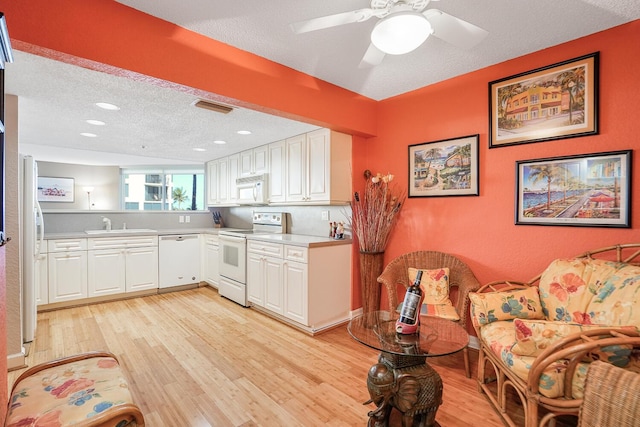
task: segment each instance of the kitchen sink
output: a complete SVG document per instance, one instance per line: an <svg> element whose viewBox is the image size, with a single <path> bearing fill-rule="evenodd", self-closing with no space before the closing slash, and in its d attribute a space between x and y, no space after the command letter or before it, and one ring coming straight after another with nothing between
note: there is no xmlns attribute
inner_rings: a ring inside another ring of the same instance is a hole
<svg viewBox="0 0 640 427"><path fill-rule="evenodd" d="M102 229L98 230L85 230L86 234L94 235L101 234L125 234L148 233L154 233L158 230L141 228L139 229L118 229L106 230Z"/></svg>

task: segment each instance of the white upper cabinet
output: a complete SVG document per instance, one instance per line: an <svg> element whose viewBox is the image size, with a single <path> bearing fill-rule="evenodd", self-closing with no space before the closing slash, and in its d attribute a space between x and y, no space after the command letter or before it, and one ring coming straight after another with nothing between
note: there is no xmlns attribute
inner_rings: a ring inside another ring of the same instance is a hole
<svg viewBox="0 0 640 427"><path fill-rule="evenodd" d="M261 174L267 174L268 203L296 205L307 204L348 204L351 199L351 160L352 140L351 136L324 128L318 130L248 150L220 159L207 162L208 185L208 205L237 205L236 178Z"/></svg>
<svg viewBox="0 0 640 427"><path fill-rule="evenodd" d="M263 174L268 172L268 146L264 145L253 149L244 151L240 153L240 177Z"/></svg>
<svg viewBox="0 0 640 427"><path fill-rule="evenodd" d="M319 129L319 130L295 137L286 140L286 174L286 203L297 202L320 204L348 204L351 199L351 175L350 171L351 149L351 136L332 131L328 129Z"/></svg>
<svg viewBox="0 0 640 427"><path fill-rule="evenodd" d="M285 192L286 166L286 154L285 141L283 140L268 145L268 168L269 174L267 188L268 186L269 195L268 199L269 203L281 203L286 201Z"/></svg>

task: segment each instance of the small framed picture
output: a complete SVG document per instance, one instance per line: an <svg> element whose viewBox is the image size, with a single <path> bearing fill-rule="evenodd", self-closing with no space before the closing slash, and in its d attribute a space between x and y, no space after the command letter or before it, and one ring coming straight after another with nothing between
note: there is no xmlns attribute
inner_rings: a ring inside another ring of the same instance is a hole
<svg viewBox="0 0 640 427"><path fill-rule="evenodd" d="M38 177L37 184L37 200L43 202L74 202L74 178L46 177Z"/></svg>
<svg viewBox="0 0 640 427"><path fill-rule="evenodd" d="M521 161L516 161L516 224L589 226L596 227L630 227L631 163L632 150L589 154Z"/></svg>
<svg viewBox="0 0 640 427"><path fill-rule="evenodd" d="M409 184L408 197L459 196L477 196L479 192L478 171L478 154L479 134L438 141L423 143L409 146Z"/></svg>
<svg viewBox="0 0 640 427"><path fill-rule="evenodd" d="M489 148L598 134L598 64L599 56L598 52L498 80L489 83L489 122Z"/></svg>

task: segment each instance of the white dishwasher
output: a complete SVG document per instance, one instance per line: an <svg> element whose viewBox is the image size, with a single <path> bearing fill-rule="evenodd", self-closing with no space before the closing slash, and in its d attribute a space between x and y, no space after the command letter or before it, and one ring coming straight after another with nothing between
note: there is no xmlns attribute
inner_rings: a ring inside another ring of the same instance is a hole
<svg viewBox="0 0 640 427"><path fill-rule="evenodd" d="M159 237L159 289L189 284L198 283L200 280L200 247L198 234L181 234L177 235L165 235Z"/></svg>

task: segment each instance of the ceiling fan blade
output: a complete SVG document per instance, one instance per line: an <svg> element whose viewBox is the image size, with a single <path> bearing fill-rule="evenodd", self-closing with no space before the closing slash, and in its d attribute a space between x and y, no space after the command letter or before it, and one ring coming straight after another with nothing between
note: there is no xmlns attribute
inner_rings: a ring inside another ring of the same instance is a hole
<svg viewBox="0 0 640 427"><path fill-rule="evenodd" d="M385 56L385 53L381 51L377 48L371 43L368 48L363 58L360 63L358 68L368 68L381 64Z"/></svg>
<svg viewBox="0 0 640 427"><path fill-rule="evenodd" d="M437 9L428 9L423 13L430 23L434 31L432 35L446 42L458 47L465 49L470 49L479 43L488 35L487 31L468 22L443 12Z"/></svg>
<svg viewBox="0 0 640 427"><path fill-rule="evenodd" d="M367 20L373 16L373 9L361 9L359 10L352 11L321 17L315 18L308 20L290 24L293 31L298 34L323 29L356 22L362 22Z"/></svg>

